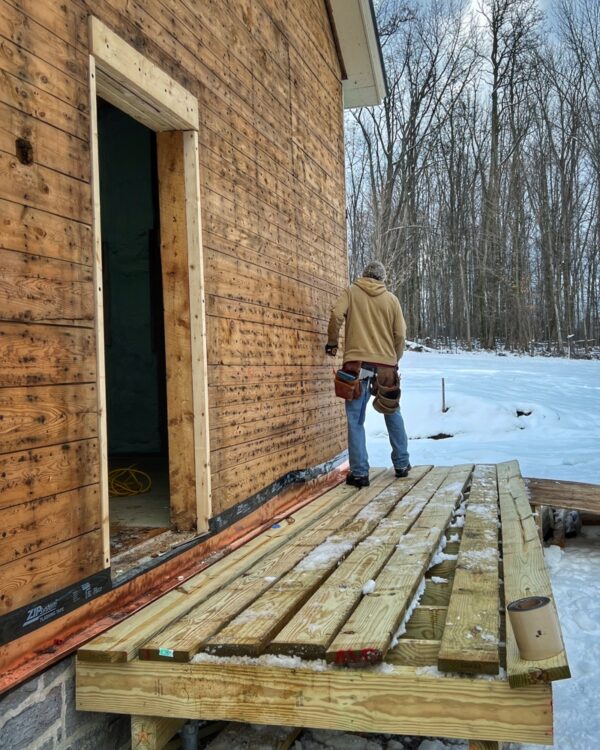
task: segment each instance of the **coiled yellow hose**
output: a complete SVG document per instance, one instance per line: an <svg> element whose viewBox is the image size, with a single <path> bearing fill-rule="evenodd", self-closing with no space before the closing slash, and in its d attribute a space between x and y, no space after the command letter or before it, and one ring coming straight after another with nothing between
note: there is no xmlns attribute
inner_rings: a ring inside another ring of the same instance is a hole
<svg viewBox="0 0 600 750"><path fill-rule="evenodd" d="M150 476L142 470L135 468L135 464L128 467L117 468L110 471L108 475L108 479L109 495L115 497L134 496L142 494L147 492L151 489L152 483Z"/></svg>

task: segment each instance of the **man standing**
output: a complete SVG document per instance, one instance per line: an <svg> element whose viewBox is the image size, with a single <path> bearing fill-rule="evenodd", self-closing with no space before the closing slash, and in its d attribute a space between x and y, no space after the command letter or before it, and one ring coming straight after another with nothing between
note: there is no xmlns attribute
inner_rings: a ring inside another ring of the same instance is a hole
<svg viewBox="0 0 600 750"><path fill-rule="evenodd" d="M406 326L399 301L385 287L386 271L379 261L373 261L366 266L361 277L341 294L333 307L328 328L328 342L324 350L331 356L336 356L340 329L345 319L344 370L359 377L361 381L360 396L345 402L348 427L348 443L350 470L346 479L347 484L359 487L369 486L369 466L364 425L367 404L372 390L375 395L374 408L384 414L392 451L391 458L397 477L407 477L410 467L406 432L399 406L400 392L397 364L403 353L406 335Z"/></svg>

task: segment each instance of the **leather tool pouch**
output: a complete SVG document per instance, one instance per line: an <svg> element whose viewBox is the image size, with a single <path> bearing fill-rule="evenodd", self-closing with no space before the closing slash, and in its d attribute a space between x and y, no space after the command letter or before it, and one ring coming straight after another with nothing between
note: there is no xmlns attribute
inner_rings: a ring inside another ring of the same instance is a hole
<svg viewBox="0 0 600 750"><path fill-rule="evenodd" d="M380 413L387 414L391 414L395 412L399 406L401 393L399 374L395 368L387 367L378 367L376 378L372 379L371 392L374 397L373 408Z"/></svg>
<svg viewBox="0 0 600 750"><path fill-rule="evenodd" d="M354 400L360 397L362 392L361 387L361 383L359 378L360 368L360 362L348 362L343 365L342 369L337 371L334 378L335 395L345 400ZM358 368L354 367L358 364Z"/></svg>

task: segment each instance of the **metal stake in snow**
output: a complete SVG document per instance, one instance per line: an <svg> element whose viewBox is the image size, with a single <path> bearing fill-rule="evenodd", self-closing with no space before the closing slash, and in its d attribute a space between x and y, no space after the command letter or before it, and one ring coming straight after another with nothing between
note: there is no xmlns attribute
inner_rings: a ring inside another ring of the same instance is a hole
<svg viewBox="0 0 600 750"><path fill-rule="evenodd" d="M446 407L445 398L445 379L443 378L441 379L442 391L442 412L445 413L448 411L448 407Z"/></svg>

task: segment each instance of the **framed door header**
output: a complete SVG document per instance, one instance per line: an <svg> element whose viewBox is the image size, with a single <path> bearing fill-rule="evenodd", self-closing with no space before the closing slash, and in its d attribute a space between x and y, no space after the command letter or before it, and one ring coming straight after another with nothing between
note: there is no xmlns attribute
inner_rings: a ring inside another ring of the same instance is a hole
<svg viewBox="0 0 600 750"><path fill-rule="evenodd" d="M90 54L94 56L96 67L96 86L98 95L154 131L187 130L198 130L199 122L197 98L94 16L89 16L89 34Z"/></svg>

